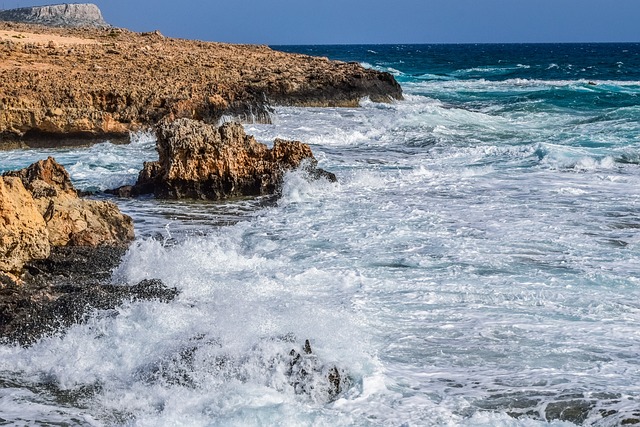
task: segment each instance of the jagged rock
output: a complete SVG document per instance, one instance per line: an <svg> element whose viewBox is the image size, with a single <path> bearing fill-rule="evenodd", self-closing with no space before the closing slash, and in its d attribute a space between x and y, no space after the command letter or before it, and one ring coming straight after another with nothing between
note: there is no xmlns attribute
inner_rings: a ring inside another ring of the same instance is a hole
<svg viewBox="0 0 640 427"><path fill-rule="evenodd" d="M100 28L109 27L109 25L103 18L100 9L94 4L57 4L59 5L29 7L0 11L0 20L36 24L58 27L93 27Z"/></svg>
<svg viewBox="0 0 640 427"><path fill-rule="evenodd" d="M49 240L49 235L46 224L31 195L25 188L20 178L10 177L0 177L0 272L20 272L25 262L33 259L46 258L49 254L50 249Z"/></svg>
<svg viewBox="0 0 640 427"><path fill-rule="evenodd" d="M243 122L270 122L271 105L320 106L356 106L363 97L386 102L402 98L401 87L390 74L364 68L358 64L275 51L265 46L236 45L172 39L157 33L136 33L119 29L66 29L0 22L0 62L12 65L0 67L0 146L51 144L56 145L69 144L69 140L108 139L127 139L130 132L153 127L164 118L189 118L217 124L221 119L231 117Z"/></svg>
<svg viewBox="0 0 640 427"><path fill-rule="evenodd" d="M320 363L312 351L309 340L305 340L305 343L301 353L292 348L289 354L289 358L287 373L290 383L297 394L307 394L312 396L318 392L314 387L322 387L321 393L326 396L328 401L332 401L336 399L341 392L351 383L345 372L340 370L337 366L326 366Z"/></svg>
<svg viewBox="0 0 640 427"><path fill-rule="evenodd" d="M120 194L129 191L133 194L143 194L153 192L157 198L186 198L218 200L231 197L270 194L276 192L282 180L284 172L299 167L305 160L309 169L317 176L322 176L335 181L335 175L315 168L316 162L309 146L297 141L286 141L276 138L272 150L245 133L244 129L240 123L227 123L219 127L188 119L179 119L171 122L165 121L157 128L157 149L159 153L159 162L146 162L133 189L123 189L115 190Z"/></svg>
<svg viewBox="0 0 640 427"><path fill-rule="evenodd" d="M129 216L122 214L114 203L106 201L87 200L79 198L65 169L51 157L46 160L40 160L27 168L17 171L6 172L3 176L20 178L25 187L30 191L38 211L46 224L49 242L53 246L89 246L108 245L115 246L128 244L134 238L133 221Z"/></svg>

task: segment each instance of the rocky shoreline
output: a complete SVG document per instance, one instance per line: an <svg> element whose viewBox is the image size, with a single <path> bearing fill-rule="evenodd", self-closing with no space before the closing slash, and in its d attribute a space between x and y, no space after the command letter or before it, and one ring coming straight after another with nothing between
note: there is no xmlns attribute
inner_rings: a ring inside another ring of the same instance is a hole
<svg viewBox="0 0 640 427"><path fill-rule="evenodd" d="M305 106L356 106L364 96L379 103L402 99L401 87L390 74L364 68L356 63L347 63L303 55L278 52L264 46L227 44L167 38L158 32L140 33L114 28L56 28L0 21L0 148L34 144L66 144L70 141L88 141L97 139L128 140L129 133L152 127L164 119L189 118L215 124L225 117L245 122L270 122L271 107L276 105Z"/></svg>
<svg viewBox="0 0 640 427"><path fill-rule="evenodd" d="M135 286L112 286L109 278L134 236L132 218L122 214L114 203L80 198L65 168L50 157L21 170L4 172L0 179L0 340L16 341L25 346L45 334L54 332L82 320L88 311L96 309L112 309L125 299L171 299L176 293L157 281L146 281ZM335 174L316 168L316 161L309 146L298 141L276 140L271 150L245 133L241 123L228 123L218 127L189 119L166 120L157 127L158 162L146 162L136 184L113 190L112 194L129 197L152 193L158 198L224 199L232 197L277 194L286 171L304 166L310 179L336 180Z"/></svg>
<svg viewBox="0 0 640 427"><path fill-rule="evenodd" d="M365 69L361 65L274 51L264 46L243 46L165 38L158 32L141 34L100 25L95 28L53 28L24 23L0 22L0 149L35 146L61 146L90 143L95 140L127 141L131 132L153 129L157 135L158 161L146 163L135 184L109 191L123 198L152 193L158 198L220 199L278 193L286 172L303 167L309 178L336 181L335 175L319 168L309 146L299 141L275 140L272 149L258 142L236 122L269 122L273 105L356 107L364 96L379 103L402 99L402 90L391 74ZM136 285L112 283L112 275L134 237L132 218L122 214L114 203L80 198L65 169L51 157L18 171L6 171L0 178L0 344L32 345L46 335L63 334L68 327L85 321L94 313L117 316L117 307L127 301L152 300L168 302L179 294L158 280L144 280ZM294 349L282 355L285 373L297 394L320 395L322 399L335 400L350 382L348 374L336 366L322 365L315 356L307 339L301 351ZM234 364L231 356L215 362L220 369ZM43 17L58 22L45 11ZM318 391L311 383L323 383ZM22 11L34 15L42 11Z"/></svg>

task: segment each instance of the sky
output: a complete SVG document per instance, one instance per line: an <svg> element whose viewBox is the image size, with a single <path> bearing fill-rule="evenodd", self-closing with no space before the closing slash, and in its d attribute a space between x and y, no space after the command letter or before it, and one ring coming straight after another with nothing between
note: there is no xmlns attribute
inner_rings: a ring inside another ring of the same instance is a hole
<svg viewBox="0 0 640 427"><path fill-rule="evenodd" d="M166 36L213 41L275 45L302 44L470 43L573 42L640 42L640 0L270 0L95 0L108 23L136 31L158 30ZM62 3L57 1L0 0L0 9Z"/></svg>

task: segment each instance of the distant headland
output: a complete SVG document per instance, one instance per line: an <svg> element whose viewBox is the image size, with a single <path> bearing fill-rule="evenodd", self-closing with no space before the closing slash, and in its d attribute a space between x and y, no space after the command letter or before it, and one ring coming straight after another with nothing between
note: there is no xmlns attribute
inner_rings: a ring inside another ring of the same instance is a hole
<svg viewBox="0 0 640 427"><path fill-rule="evenodd" d="M87 3L85 4L63 4L44 6L27 7L8 10L0 11L0 21L8 21L33 24L37 24L49 26L70 28L75 27L84 27L105 28L110 26L103 18L101 11L96 5Z"/></svg>

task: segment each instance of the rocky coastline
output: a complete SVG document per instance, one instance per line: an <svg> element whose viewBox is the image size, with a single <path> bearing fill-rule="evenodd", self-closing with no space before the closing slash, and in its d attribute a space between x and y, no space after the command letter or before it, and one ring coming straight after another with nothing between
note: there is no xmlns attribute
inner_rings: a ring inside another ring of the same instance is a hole
<svg viewBox="0 0 640 427"><path fill-rule="evenodd" d="M354 107L365 97L380 103L402 99L402 90L391 74L365 69L361 65L274 51L265 46L233 45L166 38L158 32L140 34L96 23L100 25L66 25L58 29L30 23L0 22L0 150L19 147L85 144L98 140L127 141L132 131L155 130L159 160L145 163L136 184L108 191L121 198L153 193L156 198L186 198L215 200L278 193L286 171L303 168L309 178L336 181L335 175L319 168L308 144L276 139L271 149L245 133L240 121L269 123L273 105ZM0 343L30 346L46 335L62 333L71 325L84 322L93 313L117 316L117 307L127 301L150 300L171 301L179 292L157 280L145 280L135 285L113 283L112 272L119 264L134 236L132 218L122 214L114 203L79 197L66 170L51 157L18 171L6 171L0 178ZM322 399L335 400L351 380L343 369L321 364L306 341L303 347L281 355L289 381L297 394L320 395ZM56 12L25 10L26 21L57 25ZM97 16L90 9L69 10L91 20ZM217 361L218 367L233 366L233 356ZM320 391L308 384L320 381ZM286 339L286 343L297 344L295 339Z"/></svg>
<svg viewBox="0 0 640 427"><path fill-rule="evenodd" d="M228 44L168 38L157 32L139 33L117 28L57 28L24 23L0 22L0 148L45 144L58 145L108 139L127 142L130 133L152 127L164 119L188 118L215 124L230 118L243 122L270 122L271 107L278 105L301 106L356 106L365 96L378 103L402 99L402 89L390 74L367 69L356 63L347 63L303 55L278 52L265 46Z"/></svg>

